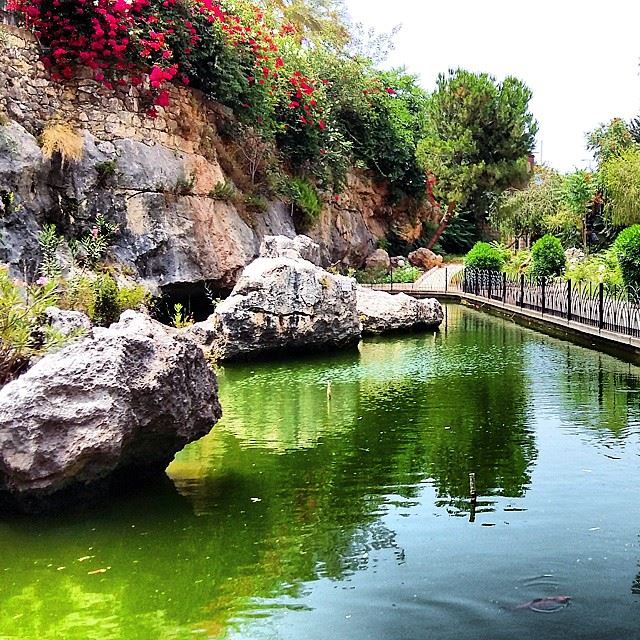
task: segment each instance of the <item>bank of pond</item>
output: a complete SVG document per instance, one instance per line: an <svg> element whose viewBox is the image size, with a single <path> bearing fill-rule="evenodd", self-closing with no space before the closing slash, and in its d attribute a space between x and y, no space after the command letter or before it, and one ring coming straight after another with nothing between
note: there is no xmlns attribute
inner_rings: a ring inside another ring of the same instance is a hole
<svg viewBox="0 0 640 640"><path fill-rule="evenodd" d="M640 515L634 506L639 477L640 369L616 358L557 340L462 306L447 305L441 331L365 340L355 352L221 367L218 393L226 414L209 435L180 452L159 484L127 487L123 494L90 509L39 516L6 516L0 522L0 638L20 639L273 638L419 639L635 637L640 621ZM523 605L544 599L559 605L541 612ZM475 473L478 499L474 505L469 497L469 473Z"/></svg>

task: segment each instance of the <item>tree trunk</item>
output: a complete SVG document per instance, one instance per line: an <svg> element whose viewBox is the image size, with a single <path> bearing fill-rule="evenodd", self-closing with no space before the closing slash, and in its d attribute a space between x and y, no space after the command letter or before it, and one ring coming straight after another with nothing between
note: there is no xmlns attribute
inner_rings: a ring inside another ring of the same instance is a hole
<svg viewBox="0 0 640 640"><path fill-rule="evenodd" d="M454 216L455 209L458 203L454 202L450 202L448 206L447 210L434 234L430 240L426 248L430 250L433 248L447 228L451 220Z"/></svg>

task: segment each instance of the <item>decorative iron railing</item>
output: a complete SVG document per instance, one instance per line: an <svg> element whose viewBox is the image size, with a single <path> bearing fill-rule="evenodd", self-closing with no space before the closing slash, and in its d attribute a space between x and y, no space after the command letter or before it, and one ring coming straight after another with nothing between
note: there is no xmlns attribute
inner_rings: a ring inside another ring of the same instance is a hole
<svg viewBox="0 0 640 640"><path fill-rule="evenodd" d="M460 287L463 292L552 316L614 332L640 338L640 292L630 288L602 283L598 284L520 275L510 275L500 272L469 269L464 269Z"/></svg>

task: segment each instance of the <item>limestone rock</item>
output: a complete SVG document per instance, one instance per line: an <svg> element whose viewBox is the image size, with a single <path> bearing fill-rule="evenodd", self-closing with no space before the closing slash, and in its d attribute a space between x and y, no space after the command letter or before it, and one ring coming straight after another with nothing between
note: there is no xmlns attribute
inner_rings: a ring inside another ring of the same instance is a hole
<svg viewBox="0 0 640 640"><path fill-rule="evenodd" d="M278 234L278 236L265 236L260 248L260 257L271 258L288 257L294 259L300 258L308 261L317 266L321 266L320 246L309 237L302 235L298 235L292 239Z"/></svg>
<svg viewBox="0 0 640 640"><path fill-rule="evenodd" d="M363 334L370 335L402 330L410 330L422 328L435 329L443 322L444 316L441 304L436 299L428 299L420 300L404 294L393 295L388 293L363 287L357 287L357 305L362 327Z"/></svg>
<svg viewBox="0 0 640 640"><path fill-rule="evenodd" d="M92 324L90 319L83 313L78 311L64 310L54 307L48 307L45 311L45 319L48 325L52 327L57 333L64 337L85 335L90 335L92 331Z"/></svg>
<svg viewBox="0 0 640 640"><path fill-rule="evenodd" d="M144 315L129 310L110 329L95 329L93 338L84 339L44 358L26 373L0 390L0 496L14 505L26 510L46 509L64 498L102 488L115 478L130 474L143 475L164 470L175 454L188 443L207 434L221 415L215 375L207 366L201 348Z"/></svg>
<svg viewBox="0 0 640 640"><path fill-rule="evenodd" d="M282 258L258 258L245 269L230 297L218 305L208 322L212 323L215 336L213 350L214 356L221 360L240 359L270 352L315 350L356 344L361 337L356 305L356 285L353 279L330 274L305 259Z"/></svg>
<svg viewBox="0 0 640 640"><path fill-rule="evenodd" d="M367 257L365 265L367 269L372 270L388 270L391 265L391 260L388 252L383 249L378 249Z"/></svg>
<svg viewBox="0 0 640 640"><path fill-rule="evenodd" d="M420 248L409 254L408 259L410 264L426 271L442 264L443 260L442 256L440 256L425 248Z"/></svg>

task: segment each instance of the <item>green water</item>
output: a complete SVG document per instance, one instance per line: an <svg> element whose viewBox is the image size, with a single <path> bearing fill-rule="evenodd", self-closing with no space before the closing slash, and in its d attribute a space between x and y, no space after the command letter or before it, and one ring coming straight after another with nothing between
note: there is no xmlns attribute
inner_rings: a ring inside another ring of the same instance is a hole
<svg viewBox="0 0 640 640"><path fill-rule="evenodd" d="M131 493L91 511L40 518L3 518L0 522L0 639L170 639L199 638L303 640L346 639L350 640L640 638L640 523L639 496L640 369L616 359L538 334L480 313L451 306L441 333L366 341L356 353L313 359L226 368L219 377L225 417L210 436L181 453L168 471L171 480ZM552 614L512 608L533 598L572 595L572 605ZM475 472L480 496L475 510L468 498L470 472Z"/></svg>

